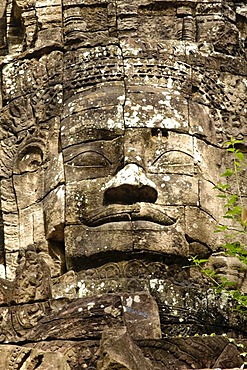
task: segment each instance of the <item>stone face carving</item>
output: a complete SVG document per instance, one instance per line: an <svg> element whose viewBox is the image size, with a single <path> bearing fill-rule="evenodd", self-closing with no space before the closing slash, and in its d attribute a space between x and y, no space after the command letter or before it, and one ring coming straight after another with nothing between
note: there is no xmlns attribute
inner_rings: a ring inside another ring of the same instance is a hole
<svg viewBox="0 0 247 370"><path fill-rule="evenodd" d="M206 359L199 356L207 340L193 335L226 333L236 338L246 336L246 316L233 310L234 303L215 293L209 281L197 270L188 268L190 255L209 259L208 265L217 271L220 278L228 276L242 292L246 293L246 271L235 258L222 256L221 247L225 235L214 234L215 224L223 222L224 205L213 189L230 160L221 144L232 136L245 141L241 151L246 151L246 5L242 2L225 1L89 0L9 0L0 3L0 240L0 329L1 351L7 354L2 366L11 368L7 361L12 350L22 353L20 362L29 369L29 360L38 368L45 368L51 352L60 352L64 357L56 368L123 369L226 367L239 366L244 362L238 354L245 351L221 338L208 339ZM247 195L244 170L240 178L240 187L244 203ZM42 355L47 352L47 360L32 360ZM235 363L228 354L236 351ZM8 342L17 344L14 349L7 347ZM130 352L119 352L125 345ZM18 358L10 363L19 366Z"/></svg>
<svg viewBox="0 0 247 370"><path fill-rule="evenodd" d="M232 286L233 288L240 289L244 294L246 291L246 285L245 281L246 275L246 265L236 257L232 256L225 256L224 253L220 252L211 256L208 263L208 267L216 272L218 281L220 281L225 278L226 278L233 283Z"/></svg>

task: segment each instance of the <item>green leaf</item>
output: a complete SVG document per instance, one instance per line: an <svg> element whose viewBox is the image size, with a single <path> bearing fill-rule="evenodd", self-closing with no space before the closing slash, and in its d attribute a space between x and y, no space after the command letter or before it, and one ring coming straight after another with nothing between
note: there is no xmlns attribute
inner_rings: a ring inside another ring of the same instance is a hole
<svg viewBox="0 0 247 370"><path fill-rule="evenodd" d="M241 216L242 210L240 206L235 206L235 207L228 209L223 217L224 218L234 218L232 217L236 216ZM241 221L240 217L238 218L240 219L235 220L240 223L241 223Z"/></svg>
<svg viewBox="0 0 247 370"><path fill-rule="evenodd" d="M219 183L220 184L218 184L212 188L215 189L225 192L224 191L226 190L231 186L228 184Z"/></svg>
<svg viewBox="0 0 247 370"><path fill-rule="evenodd" d="M229 196L227 204L224 206L228 207L231 207L235 204L238 199L238 195L236 194L232 194L234 195Z"/></svg>
<svg viewBox="0 0 247 370"><path fill-rule="evenodd" d="M243 162L244 162L245 159L243 153L240 151L236 151L238 152L235 152L236 157Z"/></svg>
<svg viewBox="0 0 247 370"><path fill-rule="evenodd" d="M227 230L229 228L225 225L217 225L215 231L216 232L222 232Z"/></svg>
<svg viewBox="0 0 247 370"><path fill-rule="evenodd" d="M227 197L227 195L223 194L217 194L217 197L220 198L226 199Z"/></svg>
<svg viewBox="0 0 247 370"><path fill-rule="evenodd" d="M240 144L244 143L244 140L237 140L233 139L233 144L235 145L236 144Z"/></svg>
<svg viewBox="0 0 247 370"><path fill-rule="evenodd" d="M227 146L233 145L232 144L232 142L231 141L227 141L222 145L226 147Z"/></svg>
<svg viewBox="0 0 247 370"><path fill-rule="evenodd" d="M221 173L221 177L231 177L233 175L233 171L229 168L228 167L222 175Z"/></svg>
<svg viewBox="0 0 247 370"><path fill-rule="evenodd" d="M230 281L226 278L223 277L222 280L224 287L231 287L235 285L235 283L231 281Z"/></svg>
<svg viewBox="0 0 247 370"><path fill-rule="evenodd" d="M206 263L207 261L208 263L208 259L198 259L197 256L192 256L189 258L189 262L190 261L195 265L193 266L200 267L201 269L201 265Z"/></svg>
<svg viewBox="0 0 247 370"><path fill-rule="evenodd" d="M197 260L200 264L208 262L208 259L199 259L201 260Z"/></svg>
<svg viewBox="0 0 247 370"><path fill-rule="evenodd" d="M215 277L217 275L215 271L210 269L203 269L203 271L202 269L203 273L206 273L204 274L210 277Z"/></svg>
<svg viewBox="0 0 247 370"><path fill-rule="evenodd" d="M226 141L223 145L224 147L228 146L232 146L234 148L235 145L237 144L241 144L245 141L242 140L239 140L235 139L232 137L231 136L230 141Z"/></svg>

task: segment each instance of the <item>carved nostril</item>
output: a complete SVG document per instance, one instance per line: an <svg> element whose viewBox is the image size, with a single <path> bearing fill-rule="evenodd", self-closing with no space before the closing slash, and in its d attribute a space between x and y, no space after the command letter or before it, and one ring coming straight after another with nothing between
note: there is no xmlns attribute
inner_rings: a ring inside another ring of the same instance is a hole
<svg viewBox="0 0 247 370"><path fill-rule="evenodd" d="M114 188L114 187L106 190L104 196L104 204L133 204L139 202L145 202L154 203L157 199L157 191L153 188L149 186L144 185L140 187L128 184L124 184L119 186Z"/></svg>
<svg viewBox="0 0 247 370"><path fill-rule="evenodd" d="M139 202L145 202L154 203L157 199L158 194L156 189L156 185L148 178L142 168L135 164L127 164L124 168L119 171L105 186L104 201L105 204L133 204Z"/></svg>

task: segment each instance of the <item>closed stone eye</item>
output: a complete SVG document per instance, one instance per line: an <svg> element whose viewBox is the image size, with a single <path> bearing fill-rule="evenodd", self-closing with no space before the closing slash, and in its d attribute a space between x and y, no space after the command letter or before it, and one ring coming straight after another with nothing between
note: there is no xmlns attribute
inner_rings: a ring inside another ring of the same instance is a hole
<svg viewBox="0 0 247 370"><path fill-rule="evenodd" d="M178 164L186 164L190 163L193 159L194 158L190 155L186 153L179 151L170 151L160 155L158 158L156 158L152 164L153 165L159 165L159 166L163 164L177 165Z"/></svg>
<svg viewBox="0 0 247 370"><path fill-rule="evenodd" d="M92 151L88 151L81 153L76 156L67 163L73 166L90 167L100 167L98 168L106 167L111 164L109 160L103 155L99 153Z"/></svg>

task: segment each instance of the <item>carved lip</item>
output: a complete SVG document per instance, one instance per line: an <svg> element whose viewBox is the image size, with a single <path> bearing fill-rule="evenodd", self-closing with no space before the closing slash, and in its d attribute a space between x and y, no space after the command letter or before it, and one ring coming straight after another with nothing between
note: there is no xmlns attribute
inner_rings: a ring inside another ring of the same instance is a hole
<svg viewBox="0 0 247 370"><path fill-rule="evenodd" d="M108 223L112 222L131 221L147 221L155 223L160 225L167 226L173 225L176 221L176 219L172 218L166 214L161 206L150 203L137 203L130 205L123 205L119 204L110 205L100 208L89 213L83 220L87 226L99 226Z"/></svg>

